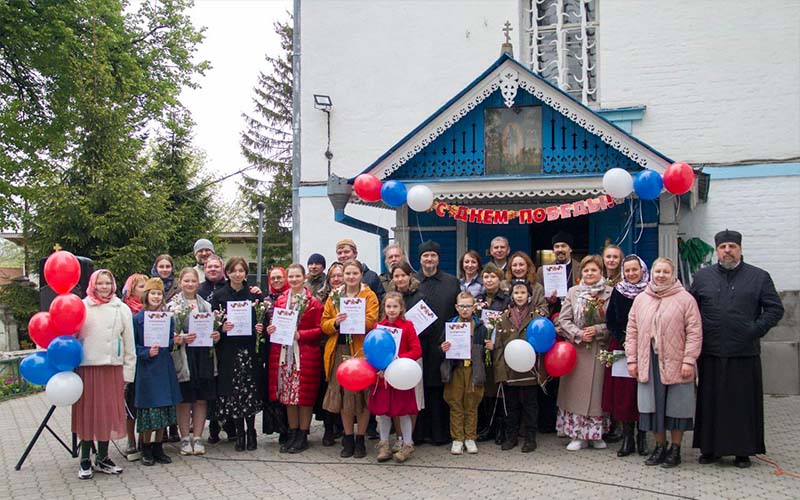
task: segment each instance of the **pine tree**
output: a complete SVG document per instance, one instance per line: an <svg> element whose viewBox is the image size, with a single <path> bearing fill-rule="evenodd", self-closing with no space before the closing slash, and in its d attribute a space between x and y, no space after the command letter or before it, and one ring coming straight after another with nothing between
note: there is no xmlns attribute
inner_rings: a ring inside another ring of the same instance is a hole
<svg viewBox="0 0 800 500"><path fill-rule="evenodd" d="M293 78L292 67L293 43L293 30L290 19L284 22L276 21L273 26L281 41L281 54L276 56L264 55L270 70L259 74L257 85L254 89L254 112L250 115L244 113L245 129L241 135L241 149L250 166L264 176L270 177L270 181L263 181L253 176L244 175L239 187L243 203L254 210L259 200L265 204L263 262L265 269L278 264L285 264L291 261L292 175L292 100ZM247 223L254 231L258 231L258 219L256 213Z"/></svg>

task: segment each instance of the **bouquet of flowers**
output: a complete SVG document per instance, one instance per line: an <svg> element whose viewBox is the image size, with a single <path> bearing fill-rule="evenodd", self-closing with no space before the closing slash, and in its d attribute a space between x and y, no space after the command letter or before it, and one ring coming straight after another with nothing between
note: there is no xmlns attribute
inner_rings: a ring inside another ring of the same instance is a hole
<svg viewBox="0 0 800 500"><path fill-rule="evenodd" d="M182 334L191 309L188 305L177 300L173 300L167 306L167 308L172 314L173 319L175 323L176 335ZM177 351L179 348L179 344L173 344L173 351Z"/></svg>
<svg viewBox="0 0 800 500"><path fill-rule="evenodd" d="M593 325L604 322L605 312L604 307L605 299L598 296L594 296L585 301L583 309L583 313L584 323L587 325ZM592 349L592 342L586 342L584 345L585 349Z"/></svg>
<svg viewBox="0 0 800 500"><path fill-rule="evenodd" d="M488 320L486 324L487 334L486 339L488 340L492 338L492 334L497 328L499 324L501 319L501 314L496 314L498 315L487 317ZM485 359L484 363L487 368L492 366L492 360L491 351L487 350L485 354Z"/></svg>
<svg viewBox="0 0 800 500"><path fill-rule="evenodd" d="M266 299L261 300L256 300L252 302L255 312L256 324L262 324L271 305L271 303ZM260 344L265 342L263 335L256 330L255 341L255 351L257 355L260 350Z"/></svg>
<svg viewBox="0 0 800 500"><path fill-rule="evenodd" d="M221 304L218 309L213 311L214 317L214 331L221 332L222 325L226 322L226 313ZM209 356L213 357L215 350L212 344Z"/></svg>
<svg viewBox="0 0 800 500"><path fill-rule="evenodd" d="M605 366L609 368L616 362L620 360L625 358L625 353L616 353L604 349L599 352L597 356L598 360L605 364Z"/></svg>
<svg viewBox="0 0 800 500"><path fill-rule="evenodd" d="M338 312L339 308L340 300L342 296L342 288L338 288L330 291L329 297L332 302L335 311Z"/></svg>

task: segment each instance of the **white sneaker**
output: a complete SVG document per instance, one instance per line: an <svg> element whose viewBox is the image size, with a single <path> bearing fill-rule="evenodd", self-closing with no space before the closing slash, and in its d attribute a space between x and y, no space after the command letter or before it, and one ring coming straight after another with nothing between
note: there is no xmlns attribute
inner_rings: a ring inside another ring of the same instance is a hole
<svg viewBox="0 0 800 500"><path fill-rule="evenodd" d="M451 454L456 455L461 455L463 452L463 447L464 443L463 442L458 440L454 440L452 443L451 450Z"/></svg>
<svg viewBox="0 0 800 500"><path fill-rule="evenodd" d="M194 451L192 447L192 439L188 437L181 439L180 454L185 456L194 454Z"/></svg>
<svg viewBox="0 0 800 500"><path fill-rule="evenodd" d="M589 443L590 446L595 449L606 449L607 445L605 441L601 439L597 440L591 440Z"/></svg>
<svg viewBox="0 0 800 500"><path fill-rule="evenodd" d="M464 444L466 448L467 453L470 454L474 454L478 453L478 449L475 441L470 439L471 440L465 440Z"/></svg>
<svg viewBox="0 0 800 500"><path fill-rule="evenodd" d="M194 455L203 455L206 453L206 449L202 443L201 438L197 437L196 437L192 439L192 444Z"/></svg>
<svg viewBox="0 0 800 500"><path fill-rule="evenodd" d="M392 453L395 453L400 452L403 446L403 441L402 436L398 436L391 448Z"/></svg>
<svg viewBox="0 0 800 500"><path fill-rule="evenodd" d="M569 451L577 451L588 447L588 444L586 440L574 439L565 447Z"/></svg>
<svg viewBox="0 0 800 500"><path fill-rule="evenodd" d="M91 479L93 476L92 464L90 460L81 460L79 467L78 475L79 479Z"/></svg>

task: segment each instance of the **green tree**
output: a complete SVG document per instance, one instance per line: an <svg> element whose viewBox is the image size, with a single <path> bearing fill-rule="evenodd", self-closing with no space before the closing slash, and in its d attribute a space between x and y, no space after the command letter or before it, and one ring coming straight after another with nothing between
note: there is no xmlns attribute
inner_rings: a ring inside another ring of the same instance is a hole
<svg viewBox="0 0 800 500"><path fill-rule="evenodd" d="M291 262L292 172L292 99L293 77L292 68L293 42L293 30L290 19L284 22L276 21L273 26L281 41L281 53L275 56L265 55L269 71L260 72L253 99L254 109L252 115L244 114L245 128L241 135L241 149L250 166L270 180L264 181L252 176L244 175L239 187L244 206L255 207L260 200L265 204L263 263L266 269L277 264L285 264ZM254 215L246 222L255 232L258 228L258 214L254 211Z"/></svg>

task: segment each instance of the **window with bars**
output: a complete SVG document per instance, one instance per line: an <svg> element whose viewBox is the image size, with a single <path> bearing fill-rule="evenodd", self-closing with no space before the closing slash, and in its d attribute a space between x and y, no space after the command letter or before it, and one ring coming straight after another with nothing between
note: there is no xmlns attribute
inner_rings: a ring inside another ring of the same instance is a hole
<svg viewBox="0 0 800 500"><path fill-rule="evenodd" d="M598 29L597 8L598 0L523 0L524 41L526 45L527 63L532 70L588 106L598 105L597 84L597 35Z"/></svg>

